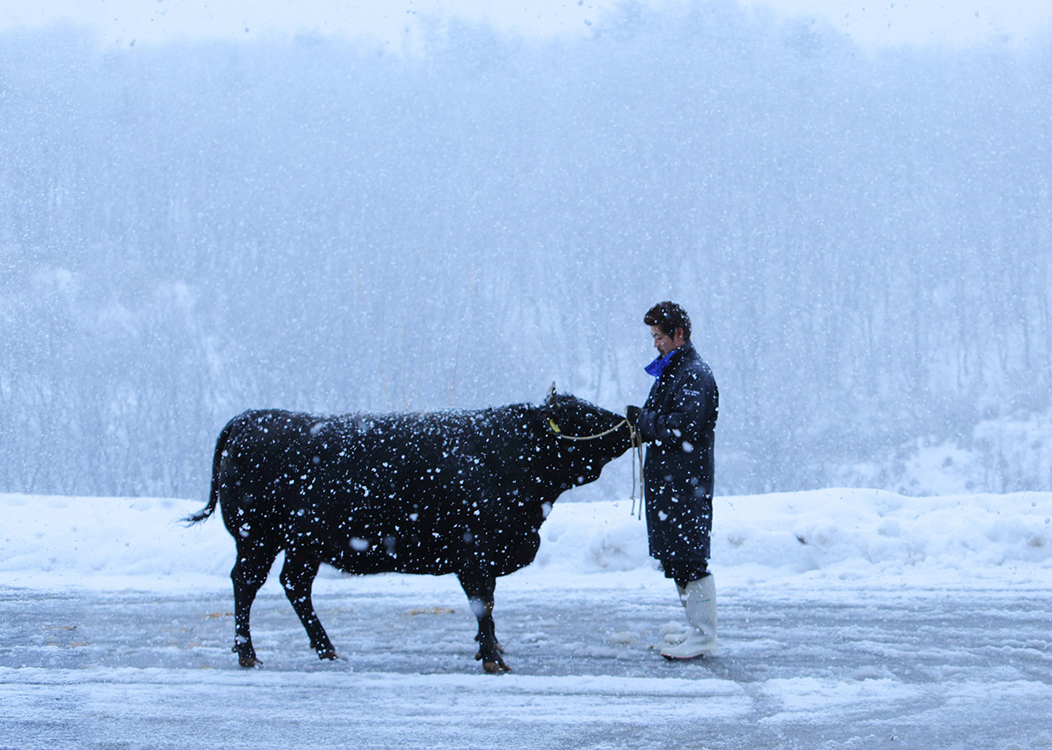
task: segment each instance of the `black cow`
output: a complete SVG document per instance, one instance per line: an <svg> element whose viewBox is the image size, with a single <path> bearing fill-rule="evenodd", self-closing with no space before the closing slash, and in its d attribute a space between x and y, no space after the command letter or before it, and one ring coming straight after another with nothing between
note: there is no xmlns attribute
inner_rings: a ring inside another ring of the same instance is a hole
<svg viewBox="0 0 1052 750"><path fill-rule="evenodd" d="M556 498L567 489L596 480L605 464L624 453L631 445L630 426L621 416L554 389L542 406L522 404L482 410L381 415L359 414L327 417L273 410L245 412L231 420L221 432L215 449L210 500L205 508L185 520L194 523L208 518L219 502L226 527L236 542L237 558L231 573L235 602L236 652L243 667L259 665L250 637L250 607L280 550L286 553L280 581L320 658L333 660L337 654L315 612L311 598L312 584L322 562L352 574L391 572L438 575L456 573L478 620L479 658L487 672L507 671L495 633L492 615L495 579L532 563L540 543L538 531Z"/></svg>

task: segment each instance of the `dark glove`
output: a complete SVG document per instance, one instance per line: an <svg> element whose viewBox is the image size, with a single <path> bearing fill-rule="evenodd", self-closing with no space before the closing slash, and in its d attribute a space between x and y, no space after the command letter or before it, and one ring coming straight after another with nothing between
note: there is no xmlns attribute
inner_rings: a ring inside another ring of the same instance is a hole
<svg viewBox="0 0 1052 750"><path fill-rule="evenodd" d="M626 418L629 424L633 429L637 428L639 418L641 414L641 408L633 405L626 406Z"/></svg>

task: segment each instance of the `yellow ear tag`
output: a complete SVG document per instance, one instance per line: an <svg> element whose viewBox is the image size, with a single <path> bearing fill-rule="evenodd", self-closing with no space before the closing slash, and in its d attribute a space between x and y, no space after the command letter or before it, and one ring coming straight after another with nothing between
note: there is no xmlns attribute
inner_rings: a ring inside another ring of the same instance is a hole
<svg viewBox="0 0 1052 750"><path fill-rule="evenodd" d="M555 423L553 418L549 418L549 423L551 430L555 433L561 433L561 431L557 424Z"/></svg>

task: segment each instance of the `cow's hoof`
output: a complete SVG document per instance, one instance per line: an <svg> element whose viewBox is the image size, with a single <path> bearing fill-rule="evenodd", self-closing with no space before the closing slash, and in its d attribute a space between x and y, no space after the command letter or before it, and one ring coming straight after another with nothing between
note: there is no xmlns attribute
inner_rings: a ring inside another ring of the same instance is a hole
<svg viewBox="0 0 1052 750"><path fill-rule="evenodd" d="M485 659L480 652L475 655L476 660L483 660L483 667L485 672L491 674L500 674L506 672L510 672L511 670L499 655L492 659Z"/></svg>
<svg viewBox="0 0 1052 750"><path fill-rule="evenodd" d="M253 668L262 666L263 662L257 658L254 652L251 648L247 649L240 648L239 645L235 645L231 650L238 655L239 665L245 668Z"/></svg>
<svg viewBox="0 0 1052 750"><path fill-rule="evenodd" d="M318 653L319 659L324 660L336 660L339 658L337 652L333 649L326 649L328 650L319 651Z"/></svg>

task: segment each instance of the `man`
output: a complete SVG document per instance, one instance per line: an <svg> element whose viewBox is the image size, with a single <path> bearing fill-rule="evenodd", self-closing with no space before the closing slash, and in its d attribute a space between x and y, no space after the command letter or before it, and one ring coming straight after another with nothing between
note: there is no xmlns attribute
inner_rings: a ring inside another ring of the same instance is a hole
<svg viewBox="0 0 1052 750"><path fill-rule="evenodd" d="M718 390L711 371L692 346L690 317L679 305L668 301L653 306L644 317L644 323L649 325L658 356L645 370L656 379L643 408L628 406L628 418L648 445L643 473L650 554L659 560L666 577L674 580L691 630L684 642L661 649L667 659L690 659L716 651L716 608L714 579L708 571L712 517L714 431L718 413Z"/></svg>

